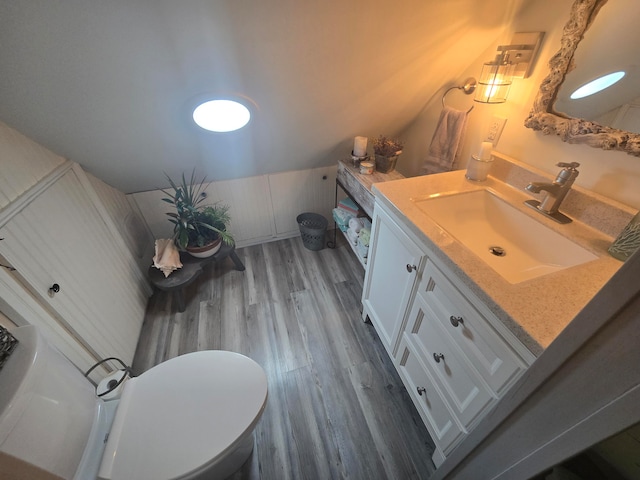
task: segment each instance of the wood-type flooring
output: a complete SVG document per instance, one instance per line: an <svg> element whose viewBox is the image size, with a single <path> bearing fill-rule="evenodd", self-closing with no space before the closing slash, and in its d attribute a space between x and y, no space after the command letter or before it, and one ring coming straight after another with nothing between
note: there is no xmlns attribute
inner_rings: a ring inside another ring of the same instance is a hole
<svg viewBox="0 0 640 480"><path fill-rule="evenodd" d="M185 293L187 308L182 314L177 312L171 294L156 291L150 300L133 365L134 372L138 374L167 359L196 350L219 349L239 352L257 361L267 373L269 391L266 409L256 428L254 450L251 457L232 478L237 480L336 479L427 479L434 470L431 458L433 443L372 325L362 321L360 310L364 271L347 244L340 240L336 249L305 250L300 237L241 248L237 252L247 271L237 272L229 259L209 265L197 281L188 287Z"/></svg>

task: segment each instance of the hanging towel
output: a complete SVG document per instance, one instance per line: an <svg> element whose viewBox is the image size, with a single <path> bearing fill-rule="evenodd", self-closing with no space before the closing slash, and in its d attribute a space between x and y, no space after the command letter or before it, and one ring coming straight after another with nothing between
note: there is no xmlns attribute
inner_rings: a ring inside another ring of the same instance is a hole
<svg viewBox="0 0 640 480"><path fill-rule="evenodd" d="M439 119L429 148L427 157L422 168L421 174L428 174L445 172L452 170L455 159L459 156L466 127L468 112L456 110L445 105Z"/></svg>

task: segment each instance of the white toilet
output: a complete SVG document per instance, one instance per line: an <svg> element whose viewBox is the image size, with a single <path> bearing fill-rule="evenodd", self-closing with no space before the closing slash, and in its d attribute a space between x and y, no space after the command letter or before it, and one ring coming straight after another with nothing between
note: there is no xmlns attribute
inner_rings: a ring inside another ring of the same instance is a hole
<svg viewBox="0 0 640 480"><path fill-rule="evenodd" d="M161 363L139 376L127 380L122 384L122 398L106 401L97 397L93 385L31 325L12 330L19 343L0 372L0 451L28 462L65 479L90 480L97 478L107 480L224 479L236 471L248 458L253 448L253 431L266 405L267 384L265 372L256 362L240 354L224 351L205 351L186 354Z"/></svg>

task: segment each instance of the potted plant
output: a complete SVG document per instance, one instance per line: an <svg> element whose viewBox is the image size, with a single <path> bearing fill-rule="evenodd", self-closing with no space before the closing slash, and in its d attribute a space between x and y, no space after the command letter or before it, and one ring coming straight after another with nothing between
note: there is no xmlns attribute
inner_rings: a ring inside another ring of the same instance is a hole
<svg viewBox="0 0 640 480"><path fill-rule="evenodd" d="M373 140L373 147L375 156L376 170L383 173L387 173L394 170L398 156L402 153L403 145L401 141L381 135L379 137Z"/></svg>
<svg viewBox="0 0 640 480"><path fill-rule="evenodd" d="M176 211L166 213L174 227L174 242L179 249L185 250L195 257L204 258L215 254L221 246L221 241L231 246L234 242L233 238L226 230L227 226L230 221L229 206L218 203L212 204L204 204L206 197L204 190L206 186L204 177L200 182L196 181L194 169L188 182L183 172L180 185L176 183L166 174L172 190L161 190L166 196L162 200L173 205Z"/></svg>

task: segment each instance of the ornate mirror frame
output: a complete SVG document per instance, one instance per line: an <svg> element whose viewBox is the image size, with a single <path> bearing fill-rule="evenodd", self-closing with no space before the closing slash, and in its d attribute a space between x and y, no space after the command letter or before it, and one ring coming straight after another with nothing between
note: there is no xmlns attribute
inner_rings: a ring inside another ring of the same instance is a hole
<svg viewBox="0 0 640 480"><path fill-rule="evenodd" d="M603 126L597 123L578 118L573 118L554 110L554 104L560 87L568 73L574 69L574 54L585 33L595 19L599 10L608 0L575 0L571 10L571 15L563 30L560 50L553 56L549 62L550 73L542 82L531 112L525 121L525 126L544 133L545 135L554 134L560 137L562 141L570 143L585 143L592 147L607 150L619 150L624 151L631 155L640 156L640 135L634 133Z"/></svg>

